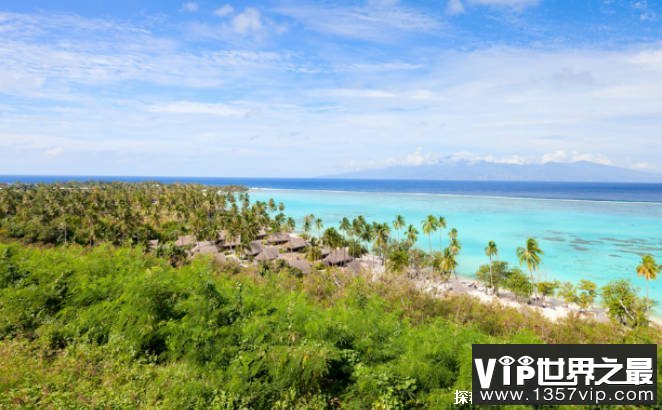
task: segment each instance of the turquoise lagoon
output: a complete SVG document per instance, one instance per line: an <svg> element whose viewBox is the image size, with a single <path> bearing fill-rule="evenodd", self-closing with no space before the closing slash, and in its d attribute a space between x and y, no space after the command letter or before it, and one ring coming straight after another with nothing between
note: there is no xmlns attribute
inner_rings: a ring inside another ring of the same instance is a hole
<svg viewBox="0 0 662 410"><path fill-rule="evenodd" d="M462 250L458 258L459 264L458 273L471 278L480 264L488 263L483 250L490 239L496 241L499 249L499 259L516 264L515 248L523 245L528 237L536 238L545 253L539 277L543 279L577 282L581 279L588 279L602 285L613 279L629 279L640 289L643 296L646 281L637 277L635 270L642 254L653 254L658 262L662 262L662 203L541 199L434 194L388 193L285 189L253 189L250 194L254 200L267 200L273 198L286 204L286 214L295 218L300 228L304 216L310 213L322 218L326 226L337 226L340 219L345 216L351 218L362 215L369 221L392 222L395 215L402 214L408 224L413 224L421 232L421 221L429 214L445 216L448 226L441 239L444 246L448 243L447 232L452 226L458 229ZM662 303L662 278L649 284L651 298ZM417 245L427 251L429 247L428 238L421 234ZM432 235L432 247L439 250L440 231ZM662 312L659 305L656 312Z"/></svg>

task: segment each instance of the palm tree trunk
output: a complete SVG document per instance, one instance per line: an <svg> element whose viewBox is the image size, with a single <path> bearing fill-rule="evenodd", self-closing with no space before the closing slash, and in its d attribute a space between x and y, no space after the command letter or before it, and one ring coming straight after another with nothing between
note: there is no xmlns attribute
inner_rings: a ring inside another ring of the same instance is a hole
<svg viewBox="0 0 662 410"><path fill-rule="evenodd" d="M490 260L490 266L489 264L490 272L490 285L492 289L492 293L494 293L493 275L492 266L492 257L491 254L489 258Z"/></svg>

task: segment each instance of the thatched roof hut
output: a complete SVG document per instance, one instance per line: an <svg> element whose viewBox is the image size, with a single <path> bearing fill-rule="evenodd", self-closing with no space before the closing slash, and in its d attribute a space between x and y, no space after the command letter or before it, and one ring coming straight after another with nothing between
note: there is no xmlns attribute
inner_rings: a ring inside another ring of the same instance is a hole
<svg viewBox="0 0 662 410"><path fill-rule="evenodd" d="M311 263L299 254L281 254L278 258L286 262L290 266L301 271L301 272L305 274L309 274L312 270Z"/></svg>
<svg viewBox="0 0 662 410"><path fill-rule="evenodd" d="M196 237L193 235L184 235L186 236L181 236L175 241L175 245L179 247L193 246L196 242Z"/></svg>
<svg viewBox="0 0 662 410"><path fill-rule="evenodd" d="M266 237L267 236L267 232L265 228L260 228L256 236L257 239L262 239Z"/></svg>
<svg viewBox="0 0 662 410"><path fill-rule="evenodd" d="M360 274L364 269L364 267L360 260L356 259L354 259L346 265L345 269L349 272L350 272L356 275Z"/></svg>
<svg viewBox="0 0 662 410"><path fill-rule="evenodd" d="M287 233L282 232L278 232L271 235L267 237L267 242L271 244L281 244L287 242L291 239L290 235Z"/></svg>
<svg viewBox="0 0 662 410"><path fill-rule="evenodd" d="M255 241L250 242L249 247L245 252L247 256L255 256L262 252L265 247L265 246L262 242L262 241L257 240Z"/></svg>
<svg viewBox="0 0 662 410"><path fill-rule="evenodd" d="M241 237L239 236L231 237L231 235L227 230L223 230L218 232L218 240L219 246L224 249L231 248L235 248L241 245Z"/></svg>
<svg viewBox="0 0 662 410"><path fill-rule="evenodd" d="M344 266L350 262L355 259L349 254L349 250L346 248L342 249L338 249L334 250L327 256L323 259L323 263L328 266Z"/></svg>
<svg viewBox="0 0 662 410"><path fill-rule="evenodd" d="M298 237L291 237L289 241L282 245L284 249L292 251L296 251L304 248L307 246L307 242L302 238Z"/></svg>
<svg viewBox="0 0 662 410"><path fill-rule="evenodd" d="M214 241L201 241L196 244L191 250L191 254L213 254L220 253Z"/></svg>
<svg viewBox="0 0 662 410"><path fill-rule="evenodd" d="M263 250L254 258L257 261L269 261L277 259L280 253L279 252L279 248L274 246L265 246Z"/></svg>

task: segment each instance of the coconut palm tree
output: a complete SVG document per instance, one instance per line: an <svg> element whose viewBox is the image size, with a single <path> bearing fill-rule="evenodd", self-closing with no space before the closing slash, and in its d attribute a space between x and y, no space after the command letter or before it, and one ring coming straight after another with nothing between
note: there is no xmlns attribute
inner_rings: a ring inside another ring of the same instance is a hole
<svg viewBox="0 0 662 410"><path fill-rule="evenodd" d="M428 215L426 219L422 221L422 230L424 234L428 236L429 248L429 252L432 253L431 234L437 230L438 224L438 219L432 215Z"/></svg>
<svg viewBox="0 0 662 410"><path fill-rule="evenodd" d="M535 286L534 273L538 268L541 263L541 257L544 253L540 248L537 242L534 238L529 238L526 243L526 247L518 247L516 252L520 265L526 265L530 273L531 283L532 287L535 293Z"/></svg>
<svg viewBox="0 0 662 410"><path fill-rule="evenodd" d="M418 238L419 232L414 226L410 224L407 229L406 232L406 238L407 242L409 242L410 246L413 246L416 242Z"/></svg>
<svg viewBox="0 0 662 410"><path fill-rule="evenodd" d="M321 233L324 226L323 222L321 218L317 217L314 222L315 227L317 231L317 237L320 238L321 238Z"/></svg>
<svg viewBox="0 0 662 410"><path fill-rule="evenodd" d="M343 217L339 225L339 228L343 233L344 238L346 239L350 232L352 228L352 226L348 218L347 217ZM343 247L343 252L346 259L346 249L347 248Z"/></svg>
<svg viewBox="0 0 662 410"><path fill-rule="evenodd" d="M647 254L643 256L642 255L641 264L636 267L637 275L645 278L646 282L646 305L647 311L650 307L649 290L649 281L656 279L657 275L660 271L660 266L656 262L652 255Z"/></svg>
<svg viewBox="0 0 662 410"><path fill-rule="evenodd" d="M490 285L493 291L494 291L493 273L493 262L492 258L498 255L498 251L496 243L493 241L489 241L487 247L485 248L485 252L489 259Z"/></svg>
<svg viewBox="0 0 662 410"><path fill-rule="evenodd" d="M315 218L314 214L310 214L305 216L303 222L303 232L308 236L310 232Z"/></svg>
<svg viewBox="0 0 662 410"><path fill-rule="evenodd" d="M393 228L394 228L398 235L398 240L400 240L400 230L405 227L406 222L405 221L404 217L401 215L396 215L395 219L392 224Z"/></svg>
<svg viewBox="0 0 662 410"><path fill-rule="evenodd" d="M440 230L440 249L443 249L443 229L446 229L447 226L445 218L443 216L439 216L438 219L437 225L439 230Z"/></svg>
<svg viewBox="0 0 662 410"><path fill-rule="evenodd" d="M456 240L458 236L458 231L456 228L452 228L449 232L449 240L452 241Z"/></svg>
<svg viewBox="0 0 662 410"><path fill-rule="evenodd" d="M390 235L390 226L386 223L374 223L374 233L375 247L379 249L382 255L383 260L383 264L385 264L386 250L388 243Z"/></svg>

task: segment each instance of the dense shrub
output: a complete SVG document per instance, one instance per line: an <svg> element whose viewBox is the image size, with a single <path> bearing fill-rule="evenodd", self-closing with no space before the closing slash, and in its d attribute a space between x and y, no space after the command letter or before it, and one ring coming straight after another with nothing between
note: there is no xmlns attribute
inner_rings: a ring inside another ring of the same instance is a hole
<svg viewBox="0 0 662 410"><path fill-rule="evenodd" d="M631 330L580 320L567 320L555 325L534 314L474 302L469 298L452 296L439 301L421 294L399 282L373 284L332 271L300 277L274 266L261 274L252 268L221 270L210 260L201 259L174 269L167 260L129 248L105 246L49 249L0 244L0 407L64 407L260 408L440 408L452 402L453 390L470 388L471 343L610 342L660 341L656 330Z"/></svg>

